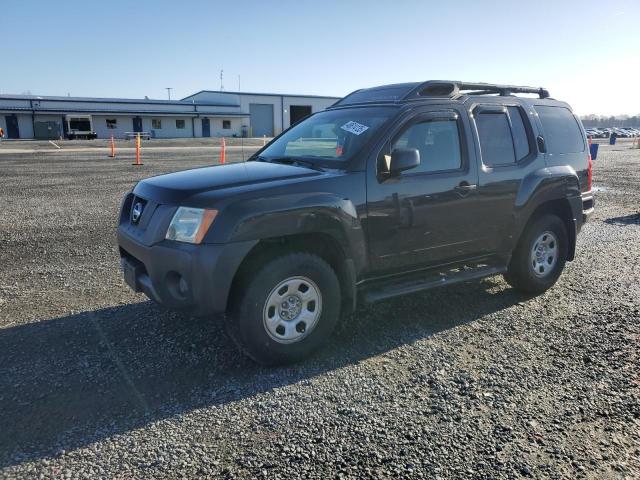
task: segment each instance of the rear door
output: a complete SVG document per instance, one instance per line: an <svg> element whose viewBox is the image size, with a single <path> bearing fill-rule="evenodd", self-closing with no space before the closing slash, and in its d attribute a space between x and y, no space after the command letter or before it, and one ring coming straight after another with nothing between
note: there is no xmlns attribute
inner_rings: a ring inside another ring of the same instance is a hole
<svg viewBox="0 0 640 480"><path fill-rule="evenodd" d="M478 155L480 159L478 193L477 201L480 212L479 216L485 227L484 237L486 250L491 253L502 252L510 243L510 237L513 231L515 218L515 202L523 177L535 169L544 167L543 157L538 158L534 138L534 132L529 117L534 114L516 102L512 104L477 104L471 107L473 114L473 121L477 142Z"/></svg>
<svg viewBox="0 0 640 480"><path fill-rule="evenodd" d="M440 264L474 255L479 250L476 205L477 168L473 150L469 148L469 123L463 110L431 107L405 118L389 136L382 149L370 158L367 176L367 218L366 225L370 249L372 268L378 272L391 271L403 271ZM416 148L420 152L421 164L394 177L387 174L390 155L395 148Z"/></svg>

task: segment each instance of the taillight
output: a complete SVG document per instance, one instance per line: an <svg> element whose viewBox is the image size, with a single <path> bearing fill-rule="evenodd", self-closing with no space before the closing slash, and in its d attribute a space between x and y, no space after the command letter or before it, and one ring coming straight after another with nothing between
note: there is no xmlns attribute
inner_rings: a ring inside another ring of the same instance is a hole
<svg viewBox="0 0 640 480"><path fill-rule="evenodd" d="M587 191L591 191L592 187L593 167L593 163L590 152L588 155L588 160L587 181Z"/></svg>

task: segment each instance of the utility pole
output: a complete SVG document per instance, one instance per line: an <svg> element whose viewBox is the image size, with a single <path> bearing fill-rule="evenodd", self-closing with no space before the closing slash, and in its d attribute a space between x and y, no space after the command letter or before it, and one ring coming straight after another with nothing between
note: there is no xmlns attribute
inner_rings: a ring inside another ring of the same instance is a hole
<svg viewBox="0 0 640 480"><path fill-rule="evenodd" d="M224 91L223 80L223 71L221 68L220 73L220 91Z"/></svg>
<svg viewBox="0 0 640 480"><path fill-rule="evenodd" d="M166 91L167 89L168 95L168 99L170 102L171 98L171 89L172 91L173 87L165 87Z"/></svg>

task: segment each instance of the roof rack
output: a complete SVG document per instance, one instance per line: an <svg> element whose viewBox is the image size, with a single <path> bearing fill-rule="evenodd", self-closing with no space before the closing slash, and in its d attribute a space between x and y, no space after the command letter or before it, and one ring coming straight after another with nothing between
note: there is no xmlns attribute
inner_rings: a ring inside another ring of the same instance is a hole
<svg viewBox="0 0 640 480"><path fill-rule="evenodd" d="M506 96L521 93L536 94L542 99L550 97L547 89L534 87L480 83L474 83L455 81L448 81L432 80L421 83L413 89L405 96L403 100L409 100L424 97L444 97L455 98L464 95L480 95L497 94L501 96Z"/></svg>

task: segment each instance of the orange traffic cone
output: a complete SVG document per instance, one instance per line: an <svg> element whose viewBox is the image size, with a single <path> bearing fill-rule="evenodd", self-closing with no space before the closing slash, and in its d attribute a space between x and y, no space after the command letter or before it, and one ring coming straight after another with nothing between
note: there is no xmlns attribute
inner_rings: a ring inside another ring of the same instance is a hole
<svg viewBox="0 0 640 480"><path fill-rule="evenodd" d="M223 136L221 141L220 160L220 164L225 164L225 152L226 148L225 139Z"/></svg>
<svg viewBox="0 0 640 480"><path fill-rule="evenodd" d="M114 158L115 158L115 144L114 137L115 136L111 135L110 142L110 153L109 157Z"/></svg>
<svg viewBox="0 0 640 480"><path fill-rule="evenodd" d="M141 137L139 133L136 135L136 139L135 148L136 146L135 154L135 158L136 160L134 164L131 165L139 166L143 165L141 162L140 154L141 144Z"/></svg>

